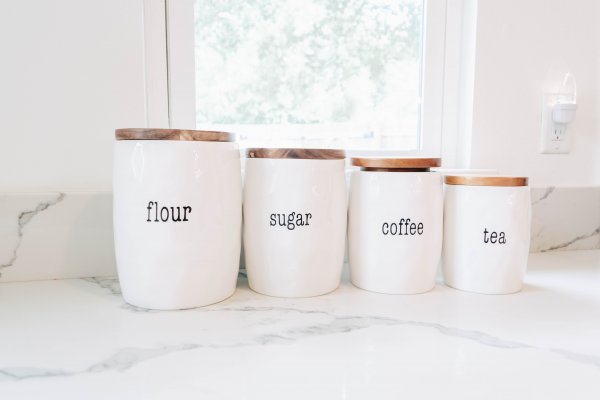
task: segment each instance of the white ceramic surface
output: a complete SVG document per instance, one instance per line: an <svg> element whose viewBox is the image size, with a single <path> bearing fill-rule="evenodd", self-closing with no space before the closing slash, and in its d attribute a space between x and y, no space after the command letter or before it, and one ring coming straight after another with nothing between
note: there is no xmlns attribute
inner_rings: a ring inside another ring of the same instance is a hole
<svg viewBox="0 0 600 400"><path fill-rule="evenodd" d="M245 263L250 286L253 290L268 295L286 297L307 297L321 295L335 290L339 284L343 264L346 232L347 207L344 170L345 160L277 159L258 158L246 160L244 195L244 243Z"/></svg>
<svg viewBox="0 0 600 400"><path fill-rule="evenodd" d="M433 288L441 254L443 215L443 191L441 174L433 172L387 172L355 171L352 176L350 191L348 233L349 255L352 283L361 288L372 291L391 294L412 294L425 292Z"/></svg>
<svg viewBox="0 0 600 400"><path fill-rule="evenodd" d="M600 396L600 290L600 250L544 253L532 255L524 289L512 296L485 296L451 289L441 285L420 296L390 296L359 290L344 279L339 289L329 295L306 299L282 299L259 295L249 290L245 277L240 277L237 292L227 301L208 307L177 312L140 310L123 302L116 279L80 279L0 284L0 398L9 400L40 399L128 399L250 399L444 399L471 400L492 399L597 400Z"/></svg>
<svg viewBox="0 0 600 400"><path fill-rule="evenodd" d="M234 292L239 265L241 234L241 182L239 152L235 143L188 141L146 141L120 140L115 143L114 186L114 225L116 260L124 298L133 305L154 309L178 309L202 306L223 300Z"/></svg>
<svg viewBox="0 0 600 400"><path fill-rule="evenodd" d="M505 294L517 292L521 289L526 269L529 249L531 212L530 190L528 186L506 187L455 185L446 185L445 192L443 259L442 263L445 282L450 286L458 289L489 294Z"/></svg>

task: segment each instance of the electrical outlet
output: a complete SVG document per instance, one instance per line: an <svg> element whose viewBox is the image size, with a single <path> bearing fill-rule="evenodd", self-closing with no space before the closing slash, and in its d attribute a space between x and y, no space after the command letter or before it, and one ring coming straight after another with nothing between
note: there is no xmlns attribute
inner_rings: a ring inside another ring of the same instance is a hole
<svg viewBox="0 0 600 400"><path fill-rule="evenodd" d="M552 135L552 141L562 141L566 140L566 126L563 124L557 124L555 123Z"/></svg>
<svg viewBox="0 0 600 400"><path fill-rule="evenodd" d="M541 153L548 154L562 154L569 153L571 149L571 135L568 129L568 123L556 122L556 111L553 118L553 114L560 99L559 95L553 94L546 94L543 99L542 110L541 148L540 149Z"/></svg>

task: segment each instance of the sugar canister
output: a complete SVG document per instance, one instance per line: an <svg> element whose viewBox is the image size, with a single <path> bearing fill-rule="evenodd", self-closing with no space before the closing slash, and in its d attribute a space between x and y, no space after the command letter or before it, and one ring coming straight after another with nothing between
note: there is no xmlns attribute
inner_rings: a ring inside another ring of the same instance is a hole
<svg viewBox="0 0 600 400"><path fill-rule="evenodd" d="M318 149L259 149L248 149L245 171L244 202L244 249L246 266L250 288L263 294L282 297L307 297L321 295L335 290L339 285L344 258L347 208L345 181L345 153L340 150Z"/></svg>

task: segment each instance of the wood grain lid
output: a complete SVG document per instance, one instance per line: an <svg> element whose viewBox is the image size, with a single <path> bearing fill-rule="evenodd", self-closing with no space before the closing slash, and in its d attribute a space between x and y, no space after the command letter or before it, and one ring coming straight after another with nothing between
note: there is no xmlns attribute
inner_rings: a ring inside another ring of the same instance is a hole
<svg viewBox="0 0 600 400"><path fill-rule="evenodd" d="M528 177L517 177L495 176L481 176L471 175L459 176L449 175L444 177L444 182L449 185L487 186L508 187L527 186L528 184Z"/></svg>
<svg viewBox="0 0 600 400"><path fill-rule="evenodd" d="M402 158L380 157L353 157L351 161L352 165L362 167L368 171L425 171L431 168L441 166L441 158Z"/></svg>
<svg viewBox="0 0 600 400"><path fill-rule="evenodd" d="M165 129L141 128L125 128L115 130L115 140L162 140L185 141L202 141L225 142L230 142L234 141L234 135L226 132L193 130Z"/></svg>
<svg viewBox="0 0 600 400"><path fill-rule="evenodd" d="M343 150L333 149L323 149L301 148L251 148L246 151L247 158L262 158L285 159L319 159L323 160L332 159L345 159L345 153Z"/></svg>

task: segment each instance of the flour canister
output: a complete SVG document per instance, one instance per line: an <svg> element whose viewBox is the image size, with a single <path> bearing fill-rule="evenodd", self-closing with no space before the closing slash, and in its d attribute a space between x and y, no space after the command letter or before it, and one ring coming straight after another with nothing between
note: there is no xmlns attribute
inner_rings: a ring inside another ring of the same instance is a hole
<svg viewBox="0 0 600 400"><path fill-rule="evenodd" d="M435 278L441 254L443 214L443 197L442 176L435 172L430 172L428 168L440 166L439 158L352 158L352 164L363 168L352 173L350 192L348 237L349 249L349 259L352 283L357 287L375 292L391 294L414 294L429 291L435 286Z"/></svg>
<svg viewBox="0 0 600 400"><path fill-rule="evenodd" d="M339 285L344 259L347 211L345 180L345 153L340 150L308 149L248 149L247 154L244 193L244 252L249 285L255 291L268 295L282 297L307 297L321 295L335 290Z"/></svg>
<svg viewBox="0 0 600 400"><path fill-rule="evenodd" d="M505 294L518 292L522 287L529 254L531 212L530 193L527 177L474 176L446 176L443 259L443 273L446 284L457 289L488 294Z"/></svg>
<svg viewBox="0 0 600 400"><path fill-rule="evenodd" d="M181 309L202 306L223 300L234 293L238 273L241 242L241 221L242 193L239 151L229 133L185 130L141 129L118 129L116 133L114 168L114 234L118 273L124 299L135 306L154 309Z"/></svg>

